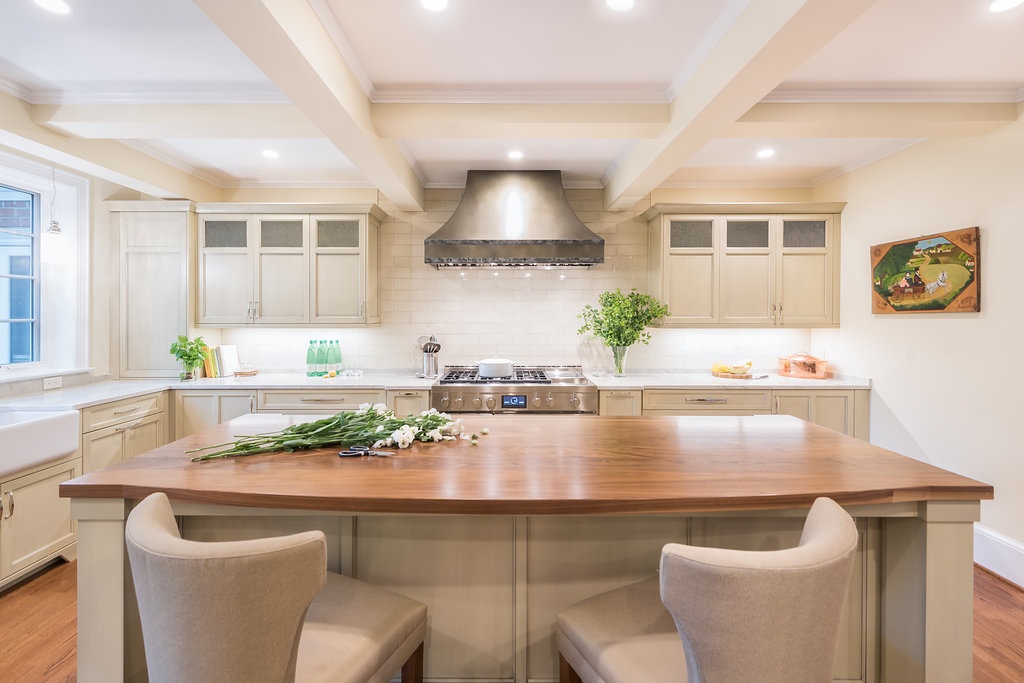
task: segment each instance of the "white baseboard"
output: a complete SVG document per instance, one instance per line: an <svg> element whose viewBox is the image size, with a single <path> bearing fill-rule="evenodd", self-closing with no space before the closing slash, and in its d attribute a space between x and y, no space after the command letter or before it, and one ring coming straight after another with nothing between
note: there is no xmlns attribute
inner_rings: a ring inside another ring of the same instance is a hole
<svg viewBox="0 0 1024 683"><path fill-rule="evenodd" d="M974 561L978 564L1012 582L1019 586L1024 587L1024 544L978 524L974 525Z"/></svg>

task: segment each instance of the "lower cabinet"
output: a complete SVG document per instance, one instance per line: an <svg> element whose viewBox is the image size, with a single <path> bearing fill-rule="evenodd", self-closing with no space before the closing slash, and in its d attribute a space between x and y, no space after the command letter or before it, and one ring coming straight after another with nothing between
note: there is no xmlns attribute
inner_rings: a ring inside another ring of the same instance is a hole
<svg viewBox="0 0 1024 683"><path fill-rule="evenodd" d="M816 389L796 390L704 390L649 389L642 392L643 415L766 415L771 414L790 415L866 441L869 437L869 390Z"/></svg>
<svg viewBox="0 0 1024 683"><path fill-rule="evenodd" d="M774 390L773 395L773 413L789 415L865 440L869 439L868 418L868 390Z"/></svg>
<svg viewBox="0 0 1024 683"><path fill-rule="evenodd" d="M127 459L166 444L170 438L166 406L167 392L156 393L106 403L82 409L82 471L87 473Z"/></svg>
<svg viewBox="0 0 1024 683"><path fill-rule="evenodd" d="M598 414L602 416L641 416L643 390L600 390L599 395L599 407Z"/></svg>
<svg viewBox="0 0 1024 683"><path fill-rule="evenodd" d="M257 390L176 390L174 399L175 407L175 438L179 439L242 415L256 412L257 402Z"/></svg>
<svg viewBox="0 0 1024 683"><path fill-rule="evenodd" d="M327 389L302 390L298 389L260 389L258 393L258 412L264 412L286 414L332 414L342 411L355 411L363 404L385 403L387 397L384 389L347 389L343 390Z"/></svg>
<svg viewBox="0 0 1024 683"><path fill-rule="evenodd" d="M387 390L386 395L386 402L388 406L397 417L403 418L412 415L419 415L430 408L430 390Z"/></svg>
<svg viewBox="0 0 1024 683"><path fill-rule="evenodd" d="M736 391L656 389L643 391L643 415L734 415L738 416L764 414L771 414L770 390L740 390Z"/></svg>
<svg viewBox="0 0 1024 683"><path fill-rule="evenodd" d="M36 565L65 553L69 558L74 557L75 528L70 513L70 499L59 497L59 485L82 474L81 459L76 456L72 459L22 472L0 483L0 587L17 580Z"/></svg>

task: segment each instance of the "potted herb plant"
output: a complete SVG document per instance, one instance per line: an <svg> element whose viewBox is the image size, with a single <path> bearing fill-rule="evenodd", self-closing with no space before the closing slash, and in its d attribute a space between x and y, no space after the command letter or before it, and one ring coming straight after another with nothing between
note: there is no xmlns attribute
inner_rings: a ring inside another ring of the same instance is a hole
<svg viewBox="0 0 1024 683"><path fill-rule="evenodd" d="M600 294L597 307L588 304L578 316L582 323L578 331L579 335L588 332L600 339L612 349L616 375L623 376L626 354L630 346L638 342L648 345L651 335L645 329L668 315L668 307L650 295L638 292L634 287L627 295L618 289Z"/></svg>
<svg viewBox="0 0 1024 683"><path fill-rule="evenodd" d="M182 380L193 379L197 370L203 365L207 352L207 348L201 336L190 341L185 335L179 335L176 341L171 344L169 351L180 362L181 370L179 377Z"/></svg>

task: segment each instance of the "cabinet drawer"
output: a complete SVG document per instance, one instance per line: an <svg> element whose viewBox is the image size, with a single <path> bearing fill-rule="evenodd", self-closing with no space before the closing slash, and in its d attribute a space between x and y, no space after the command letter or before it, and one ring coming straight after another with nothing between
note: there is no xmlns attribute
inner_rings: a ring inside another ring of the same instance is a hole
<svg viewBox="0 0 1024 683"><path fill-rule="evenodd" d="M368 403L372 404L385 402L384 390L368 389L348 389L346 390L262 390L258 391L259 411L276 411L285 410L292 411L357 410L360 404Z"/></svg>
<svg viewBox="0 0 1024 683"><path fill-rule="evenodd" d="M665 390L644 390L643 395L643 410L674 410L703 411L770 410L769 391L687 391Z"/></svg>
<svg viewBox="0 0 1024 683"><path fill-rule="evenodd" d="M81 411L82 433L91 431L166 410L166 392L158 392L84 408Z"/></svg>

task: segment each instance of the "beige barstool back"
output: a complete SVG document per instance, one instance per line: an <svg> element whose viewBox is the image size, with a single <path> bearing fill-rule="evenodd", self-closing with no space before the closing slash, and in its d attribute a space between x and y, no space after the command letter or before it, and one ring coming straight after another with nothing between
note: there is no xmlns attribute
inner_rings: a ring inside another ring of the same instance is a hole
<svg viewBox="0 0 1024 683"><path fill-rule="evenodd" d="M128 516L125 534L141 619L149 679L152 683L202 683L320 681L361 683L387 681L401 669L403 683L423 681L423 642L426 631L426 605L400 595L326 570L326 541L322 532L312 531L280 537L224 542L198 542L181 539L167 495L155 492L139 503Z"/></svg>
<svg viewBox="0 0 1024 683"><path fill-rule="evenodd" d="M660 577L600 594L569 607L558 615L557 633L562 682L615 683L667 682L722 683L750 680L785 683L831 682L841 615L858 542L858 531L850 515L831 499L818 498L808 514L798 547L774 551L748 551L669 544L662 549Z"/></svg>

